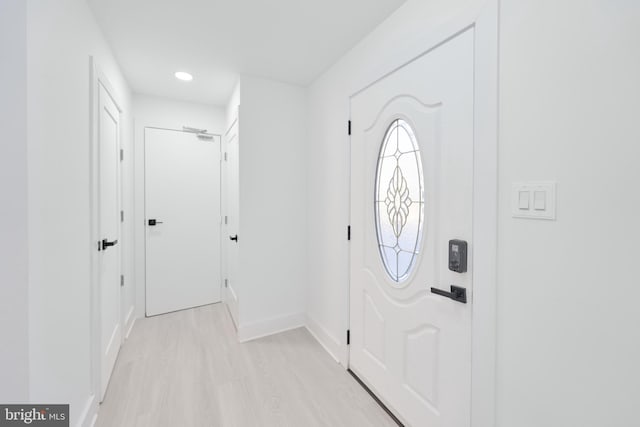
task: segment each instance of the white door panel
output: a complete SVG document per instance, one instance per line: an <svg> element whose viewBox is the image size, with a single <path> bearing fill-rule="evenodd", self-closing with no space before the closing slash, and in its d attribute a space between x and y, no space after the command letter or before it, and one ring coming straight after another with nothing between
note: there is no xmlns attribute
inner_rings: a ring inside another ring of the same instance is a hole
<svg viewBox="0 0 640 427"><path fill-rule="evenodd" d="M220 302L220 138L204 139L192 133L149 128L145 131L145 214L147 222L146 269L146 314L150 316L213 303ZM151 218L157 221L155 226L148 225Z"/></svg>
<svg viewBox="0 0 640 427"><path fill-rule="evenodd" d="M99 235L101 239L105 239L105 247L100 242L99 263L100 309L101 380L100 401L104 398L121 344L122 330L120 322L121 310L120 299L121 295L120 276L121 268L120 209L119 154L120 114L116 106L104 87L100 84L99 89L98 138L99 150L99 206Z"/></svg>
<svg viewBox="0 0 640 427"><path fill-rule="evenodd" d="M473 30L468 30L393 73L354 97L351 104L352 134L351 222L352 226L351 257L350 323L351 332L350 367L407 426L468 427L470 423L471 334L471 259L466 273L455 273L448 269L449 240L458 239L469 242L469 254L472 248L473 122L473 69L474 47ZM378 235L391 233L382 225L378 231L376 223L376 180L381 147L388 129L397 119L413 130L419 153L418 162L422 172L422 197L413 183L418 175L412 150L401 147L403 143L398 136L396 154L383 159L397 165L400 172L381 176L379 184L387 196L380 219L390 224L398 244L394 248L378 246ZM414 251L416 256L408 275L394 279L383 262L381 252L396 256L398 269L403 271ZM451 284L467 289L468 304L464 304L431 292L432 286L449 292ZM404 247L405 232L412 227L422 238L409 252ZM418 222L420 206L423 206L423 222Z"/></svg>
<svg viewBox="0 0 640 427"><path fill-rule="evenodd" d="M225 299L233 319L236 325L238 324L238 317L239 303L237 295L237 275L239 240L231 240L230 237L238 237L239 227L239 146L238 121L236 121L227 134L226 139L227 152L226 171L226 211L227 219L226 234L223 238L227 253L227 285Z"/></svg>

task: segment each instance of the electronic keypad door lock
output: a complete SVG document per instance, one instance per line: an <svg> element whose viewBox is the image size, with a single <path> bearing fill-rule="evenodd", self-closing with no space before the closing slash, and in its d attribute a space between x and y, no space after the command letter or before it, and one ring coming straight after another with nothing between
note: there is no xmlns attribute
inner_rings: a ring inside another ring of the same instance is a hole
<svg viewBox="0 0 640 427"><path fill-rule="evenodd" d="M463 273L467 272L467 242L462 240L449 240L449 270L459 273Z"/></svg>

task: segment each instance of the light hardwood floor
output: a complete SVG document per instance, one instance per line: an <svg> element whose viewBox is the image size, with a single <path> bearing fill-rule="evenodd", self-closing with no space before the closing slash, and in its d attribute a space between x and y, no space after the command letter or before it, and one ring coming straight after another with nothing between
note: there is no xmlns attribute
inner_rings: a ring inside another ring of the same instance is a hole
<svg viewBox="0 0 640 427"><path fill-rule="evenodd" d="M392 420L340 365L336 363L304 328L294 330L242 344L238 343L233 325L224 304L218 304L139 320L121 351L105 399L99 411L97 426L244 427L294 426L299 427L327 426L336 427L396 426Z"/></svg>

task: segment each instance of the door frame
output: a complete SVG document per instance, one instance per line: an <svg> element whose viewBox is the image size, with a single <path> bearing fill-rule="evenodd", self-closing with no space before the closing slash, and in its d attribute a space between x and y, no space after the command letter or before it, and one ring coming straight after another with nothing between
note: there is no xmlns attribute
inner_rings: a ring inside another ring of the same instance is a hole
<svg viewBox="0 0 640 427"><path fill-rule="evenodd" d="M497 264L498 176L498 107L499 88L498 84L499 62L499 0L487 0L481 4L463 12L451 21L437 28L421 43L421 47L409 47L403 52L395 67L385 67L374 71L369 77L369 83L354 90L349 98L349 121L351 113L351 99L395 72L427 54L457 35L469 29L474 30L474 135L473 212L473 269L472 277L474 289L472 298L471 399L471 427L495 427L496 385L496 331ZM349 260L347 297L346 330L350 329L350 314L351 260ZM348 219L350 224L351 210L351 138L349 135L349 206ZM341 362L345 368L349 368L350 347L345 345L344 358Z"/></svg>
<svg viewBox="0 0 640 427"><path fill-rule="evenodd" d="M223 264L221 269L222 273L222 293L223 297L222 301L226 306L237 333L239 321L238 317L239 303L238 297L229 279L229 241L226 240L229 233L228 224L223 221L221 228L226 232L221 234L221 256ZM235 128L236 136L239 145L239 108L237 108L231 120L231 124L228 125L221 142L222 150L221 155L225 156L221 165L221 195L222 199L221 210L223 218L228 218L229 214L229 196L230 192L229 163L227 155L229 151L229 136ZM234 189L239 192L239 188Z"/></svg>
<svg viewBox="0 0 640 427"><path fill-rule="evenodd" d="M142 240L140 244L142 253L141 261L142 265L140 269L142 276L142 280L143 286L141 287L142 295L142 314L145 318L150 317L147 313L147 275L146 271L147 261L147 228L146 197L146 129L152 129L191 134L197 134L194 132L190 132L183 129L176 129L169 127L142 125L142 154L139 164L137 161L136 166L141 168L141 188L142 192L141 209L141 215L136 218L142 228ZM223 263L224 255L222 250L223 234L224 229L223 212L222 186L223 182L222 169L223 137L221 134L206 132L201 133L207 135L219 140L220 176L220 216L219 220L220 236L220 256L219 260L221 267L219 281L221 300L220 302L224 302L224 298L225 290L223 280L224 280Z"/></svg>
<svg viewBox="0 0 640 427"><path fill-rule="evenodd" d="M100 102L99 96L100 86L104 88L111 98L118 110L119 116L119 147L121 151L124 134L124 130L122 125L123 113L121 98L95 60L93 56L89 56L90 78L90 151L89 163L90 187L90 240L89 244L90 260L90 351L91 359L90 388L91 392L90 403L92 409L89 413L95 413L100 402L101 378L101 308L99 262L97 243L100 239L99 230L99 139L98 130ZM120 164L117 171L118 179L118 202L121 211L123 204L123 187L122 168ZM122 275L124 260L124 243L122 238L123 230L120 222L117 239L120 247L120 274ZM119 322L122 333L120 347L124 341L125 335L124 326L125 322L122 304L122 292L120 292Z"/></svg>

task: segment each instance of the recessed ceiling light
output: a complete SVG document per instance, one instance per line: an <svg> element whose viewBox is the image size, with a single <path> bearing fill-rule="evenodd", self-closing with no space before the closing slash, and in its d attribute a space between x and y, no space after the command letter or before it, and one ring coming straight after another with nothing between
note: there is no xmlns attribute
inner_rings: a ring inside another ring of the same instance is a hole
<svg viewBox="0 0 640 427"><path fill-rule="evenodd" d="M186 72L179 71L175 73L175 77L180 80L185 81L191 81L193 80L193 76L190 74Z"/></svg>

